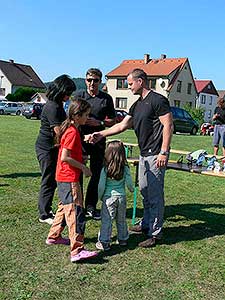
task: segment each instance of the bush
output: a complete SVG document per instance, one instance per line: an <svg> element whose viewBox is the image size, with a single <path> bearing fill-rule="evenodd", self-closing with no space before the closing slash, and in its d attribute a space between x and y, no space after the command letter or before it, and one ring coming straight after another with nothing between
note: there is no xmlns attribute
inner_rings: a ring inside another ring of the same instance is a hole
<svg viewBox="0 0 225 300"><path fill-rule="evenodd" d="M189 112L189 113L192 117L192 118L198 122L198 123L200 127L203 122L204 124L204 112L205 112L204 108L198 107L200 108L196 108L192 107L188 104L187 103L184 107L185 110Z"/></svg>
<svg viewBox="0 0 225 300"><path fill-rule="evenodd" d="M8 101L17 102L29 102L34 94L38 92L43 92L43 90L37 89L26 87L21 87L16 90L14 94L8 94L6 97Z"/></svg>

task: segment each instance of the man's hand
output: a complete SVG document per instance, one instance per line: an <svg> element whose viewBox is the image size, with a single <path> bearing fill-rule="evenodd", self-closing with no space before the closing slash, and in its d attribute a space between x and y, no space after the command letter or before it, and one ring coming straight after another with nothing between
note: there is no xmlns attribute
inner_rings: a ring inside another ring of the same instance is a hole
<svg viewBox="0 0 225 300"><path fill-rule="evenodd" d="M166 167L168 160L168 156L166 155L159 154L157 158L156 165L157 168Z"/></svg>
<svg viewBox="0 0 225 300"><path fill-rule="evenodd" d="M84 142L87 142L88 143L91 138L91 134L86 134L88 135L84 135L84 140L83 138Z"/></svg>
<svg viewBox="0 0 225 300"><path fill-rule="evenodd" d="M89 143L94 144L100 141L104 136L99 132L94 132L94 133L87 135L85 135L84 140L85 141Z"/></svg>

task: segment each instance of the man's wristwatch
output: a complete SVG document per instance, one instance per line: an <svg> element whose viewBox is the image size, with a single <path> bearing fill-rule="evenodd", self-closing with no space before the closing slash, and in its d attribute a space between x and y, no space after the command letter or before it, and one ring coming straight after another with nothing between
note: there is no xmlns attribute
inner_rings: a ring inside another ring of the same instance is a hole
<svg viewBox="0 0 225 300"><path fill-rule="evenodd" d="M160 153L161 155L165 155L168 156L170 154L168 153L170 152L166 151L161 150Z"/></svg>

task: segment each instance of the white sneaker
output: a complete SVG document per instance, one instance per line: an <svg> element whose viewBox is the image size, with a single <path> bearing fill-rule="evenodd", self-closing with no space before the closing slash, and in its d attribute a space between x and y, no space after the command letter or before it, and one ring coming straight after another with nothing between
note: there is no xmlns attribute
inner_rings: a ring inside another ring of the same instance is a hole
<svg viewBox="0 0 225 300"><path fill-rule="evenodd" d="M49 218L43 219L39 218L39 222L41 223L45 223L49 225L52 225L53 223L54 218Z"/></svg>
<svg viewBox="0 0 225 300"><path fill-rule="evenodd" d="M103 243L99 241L96 243L96 248L99 250L106 251L110 250L110 244L108 243Z"/></svg>

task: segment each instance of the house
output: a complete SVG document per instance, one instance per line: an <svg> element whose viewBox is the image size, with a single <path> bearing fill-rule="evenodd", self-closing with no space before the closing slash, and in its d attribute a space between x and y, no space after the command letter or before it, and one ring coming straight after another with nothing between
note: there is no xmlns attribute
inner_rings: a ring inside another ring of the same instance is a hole
<svg viewBox="0 0 225 300"><path fill-rule="evenodd" d="M129 91L126 78L129 72L136 68L143 69L147 74L149 82L149 87L153 89L157 92L167 97L172 107L173 106L182 107L186 104L189 104L194 107L196 102L197 92L188 58L167 58L165 54L162 54L160 58L155 59L151 59L149 54L145 54L144 59L132 60L124 60L121 64L106 75L107 81L107 90L114 100L115 108L119 108L127 111L137 98Z"/></svg>
<svg viewBox="0 0 225 300"><path fill-rule="evenodd" d="M196 103L196 108L202 107L204 110L204 121L206 122L210 122L214 113L215 107L217 106L217 102L219 94L218 94L216 89L212 81L210 80L195 80L195 83L198 94L198 97Z"/></svg>
<svg viewBox="0 0 225 300"><path fill-rule="evenodd" d="M46 95L47 94L42 92L38 92L34 94L31 98L31 102L45 104L48 99Z"/></svg>
<svg viewBox="0 0 225 300"><path fill-rule="evenodd" d="M6 61L0 60L0 96L6 96L9 94L13 94L18 88L23 87L27 87L41 89L46 89L46 87L31 66L22 64L16 63L12 60Z"/></svg>

